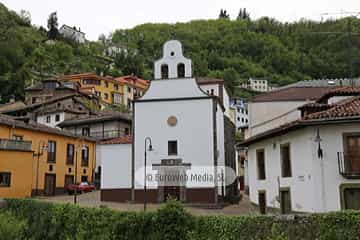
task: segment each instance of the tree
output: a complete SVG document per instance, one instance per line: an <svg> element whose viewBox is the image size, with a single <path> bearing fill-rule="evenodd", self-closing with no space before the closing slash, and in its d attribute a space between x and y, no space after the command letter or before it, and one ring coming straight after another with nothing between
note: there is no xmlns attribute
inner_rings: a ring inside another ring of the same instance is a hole
<svg viewBox="0 0 360 240"><path fill-rule="evenodd" d="M238 20L250 20L250 15L246 10L246 8L240 8L239 13L237 19Z"/></svg>
<svg viewBox="0 0 360 240"><path fill-rule="evenodd" d="M20 18L28 25L31 25L31 16L30 12L29 12L25 10L21 10L19 14Z"/></svg>
<svg viewBox="0 0 360 240"><path fill-rule="evenodd" d="M48 38L53 40L58 38L58 21L57 14L58 13L54 12L49 15L47 26L48 28Z"/></svg>
<svg viewBox="0 0 360 240"><path fill-rule="evenodd" d="M221 9L219 16L219 19L230 19L230 17L228 13L227 15L227 10L225 10Z"/></svg>

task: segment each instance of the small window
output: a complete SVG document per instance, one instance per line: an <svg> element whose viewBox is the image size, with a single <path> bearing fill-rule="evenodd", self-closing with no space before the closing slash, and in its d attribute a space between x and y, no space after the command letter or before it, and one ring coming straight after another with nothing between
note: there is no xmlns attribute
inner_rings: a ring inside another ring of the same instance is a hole
<svg viewBox="0 0 360 240"><path fill-rule="evenodd" d="M131 87L128 87L128 93L131 93Z"/></svg>
<svg viewBox="0 0 360 240"><path fill-rule="evenodd" d="M179 78L184 78L185 76L185 65L183 63L179 63L177 67L178 77Z"/></svg>
<svg viewBox="0 0 360 240"><path fill-rule="evenodd" d="M114 84L114 88L117 92L119 88L118 89L118 84Z"/></svg>
<svg viewBox="0 0 360 240"><path fill-rule="evenodd" d="M292 176L291 165L290 146L290 144L285 144L280 146L281 167L281 171L282 177L290 177Z"/></svg>
<svg viewBox="0 0 360 240"><path fill-rule="evenodd" d="M0 172L0 187L10 187L11 181L11 173L7 172Z"/></svg>
<svg viewBox="0 0 360 240"><path fill-rule="evenodd" d="M23 136L19 135L13 135L13 138L12 139L16 141L23 141Z"/></svg>
<svg viewBox="0 0 360 240"><path fill-rule="evenodd" d="M168 141L168 153L169 157L171 155L177 155L178 153L177 141Z"/></svg>
<svg viewBox="0 0 360 240"><path fill-rule="evenodd" d="M73 165L74 161L74 145L72 144L67 144L67 155L66 164L69 165Z"/></svg>
<svg viewBox="0 0 360 240"><path fill-rule="evenodd" d="M214 95L214 89L211 89L211 95Z"/></svg>
<svg viewBox="0 0 360 240"><path fill-rule="evenodd" d="M55 119L56 122L59 122L60 120L60 115L58 114L56 114Z"/></svg>
<svg viewBox="0 0 360 240"><path fill-rule="evenodd" d="M130 131L129 128L125 128L125 134L126 136L130 135Z"/></svg>
<svg viewBox="0 0 360 240"><path fill-rule="evenodd" d="M264 149L260 149L256 151L257 167L258 179L261 180L265 180L266 176L265 167L265 158Z"/></svg>
<svg viewBox="0 0 360 240"><path fill-rule="evenodd" d="M168 65L165 64L161 66L161 78L163 79L167 79L169 75L169 72Z"/></svg>
<svg viewBox="0 0 360 240"><path fill-rule="evenodd" d="M88 176L81 176L81 182L88 182Z"/></svg>
<svg viewBox="0 0 360 240"><path fill-rule="evenodd" d="M50 123L51 121L51 116L46 116L46 123Z"/></svg>
<svg viewBox="0 0 360 240"><path fill-rule="evenodd" d="M48 157L47 161L50 162L55 163L56 161L56 142L54 141L48 141Z"/></svg>
<svg viewBox="0 0 360 240"><path fill-rule="evenodd" d="M104 83L106 88L110 87L109 86L109 84L106 80Z"/></svg>
<svg viewBox="0 0 360 240"><path fill-rule="evenodd" d="M83 148L82 151L82 157L81 166L86 167L88 166L89 162L89 147L87 146Z"/></svg>
<svg viewBox="0 0 360 240"><path fill-rule="evenodd" d="M106 99L106 101L109 97L108 93L104 93L104 99Z"/></svg>
<svg viewBox="0 0 360 240"><path fill-rule="evenodd" d="M89 127L85 127L83 128L82 129L82 135L85 136L90 136L90 128Z"/></svg>

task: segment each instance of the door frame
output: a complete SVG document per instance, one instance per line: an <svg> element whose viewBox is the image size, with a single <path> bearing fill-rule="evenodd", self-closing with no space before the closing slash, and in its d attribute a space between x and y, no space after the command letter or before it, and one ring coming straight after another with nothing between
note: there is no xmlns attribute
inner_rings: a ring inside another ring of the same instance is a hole
<svg viewBox="0 0 360 240"><path fill-rule="evenodd" d="M45 173L44 182L44 195L49 196L54 196L56 193L56 174L50 173ZM52 194L46 194L46 182L47 182L46 180L47 176L51 176L54 177L53 192Z"/></svg>
<svg viewBox="0 0 360 240"><path fill-rule="evenodd" d="M260 214L264 214L264 216L267 212L267 201L266 190L258 190L258 202L259 210ZM264 196L265 203L264 208L264 213L262 213L260 203L260 194L263 194Z"/></svg>
<svg viewBox="0 0 360 240"><path fill-rule="evenodd" d="M360 183L344 183L346 184L342 184L339 186L340 202L340 210L346 210L345 195L344 193L345 189L360 189Z"/></svg>
<svg viewBox="0 0 360 240"><path fill-rule="evenodd" d="M282 199L282 192L287 192L289 193L290 207L290 212L292 212L292 208L291 199L292 201L291 195L291 191L290 187L281 187L279 190L279 196L280 204L280 208L281 214L287 214L289 213L285 213L284 208L283 202Z"/></svg>

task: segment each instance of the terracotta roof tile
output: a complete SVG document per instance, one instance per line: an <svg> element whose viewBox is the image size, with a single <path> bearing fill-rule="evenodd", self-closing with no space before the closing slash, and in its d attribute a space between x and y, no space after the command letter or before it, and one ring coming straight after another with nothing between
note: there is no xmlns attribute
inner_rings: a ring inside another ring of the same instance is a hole
<svg viewBox="0 0 360 240"><path fill-rule="evenodd" d="M291 87L285 89L275 90L267 93L261 94L256 96L251 99L251 102L259 102L280 101L295 101L316 100L318 99L333 88L329 87Z"/></svg>
<svg viewBox="0 0 360 240"><path fill-rule="evenodd" d="M224 80L222 79L213 78L203 77L198 77L200 78L196 78L197 83L200 85L213 84L224 83Z"/></svg>
<svg viewBox="0 0 360 240"><path fill-rule="evenodd" d="M360 95L360 87L351 87L347 86L349 87L339 87L333 88L322 96L316 101L319 102L326 103L329 98L336 96L355 96Z"/></svg>
<svg viewBox="0 0 360 240"><path fill-rule="evenodd" d="M121 137L109 140L103 141L100 143L104 145L113 144L131 144L132 142L132 136L124 136L122 137Z"/></svg>
<svg viewBox="0 0 360 240"><path fill-rule="evenodd" d="M115 78L115 82L116 81L120 83L129 85L134 86L138 88L146 89L149 85L149 81L147 80L142 79L137 77L138 76L127 75L129 76L124 76Z"/></svg>

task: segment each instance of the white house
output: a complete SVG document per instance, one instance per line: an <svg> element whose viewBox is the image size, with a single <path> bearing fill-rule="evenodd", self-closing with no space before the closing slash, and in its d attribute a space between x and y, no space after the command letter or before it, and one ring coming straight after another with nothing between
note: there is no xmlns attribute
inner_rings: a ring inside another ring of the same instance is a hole
<svg viewBox="0 0 360 240"><path fill-rule="evenodd" d="M234 190L231 186L227 187L224 178L218 178L224 175L229 179L231 172L226 171L225 166L235 167L234 154L225 153L225 142L232 143L225 140L225 126L227 122L224 116L224 108L218 97L208 94L202 90L192 76L191 61L183 56L181 43L175 40L165 42L163 50L163 57L154 64L155 79L151 81L148 89L144 95L133 102L133 131L132 154L127 163L131 163L131 175L130 182L128 177L129 169L120 167L115 172L107 171L109 162L123 159L122 155L116 154L117 160L110 160L111 155L107 158L102 158L102 200L111 201L118 196L117 201L128 201L143 202L145 198L150 202L163 202L170 196L178 199L183 202L209 204L217 204L219 197L223 197L227 194L234 194ZM145 153L147 162L145 167ZM146 170L146 183L144 177ZM234 144L230 147L234 150ZM118 179L112 181L113 177Z"/></svg>
<svg viewBox="0 0 360 240"><path fill-rule="evenodd" d="M244 100L246 99L238 98L232 98L230 101L230 106L234 108L235 109L236 127L238 131L241 131L241 129L247 128L249 124L248 107L248 103Z"/></svg>
<svg viewBox="0 0 360 240"><path fill-rule="evenodd" d="M86 39L85 38L85 33L80 31L80 27L79 30L75 27L71 27L67 25L64 24L59 30L60 35L61 35L65 38L70 39L77 43L85 43Z"/></svg>
<svg viewBox="0 0 360 240"><path fill-rule="evenodd" d="M254 135L242 142L241 146L247 147L248 155L247 166L250 195L250 201L259 205L261 212L265 213L268 208L281 209L281 213L298 212L324 212L345 209L360 209L360 88L337 88L330 90L315 102L298 107L298 119Z"/></svg>

